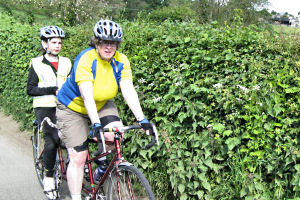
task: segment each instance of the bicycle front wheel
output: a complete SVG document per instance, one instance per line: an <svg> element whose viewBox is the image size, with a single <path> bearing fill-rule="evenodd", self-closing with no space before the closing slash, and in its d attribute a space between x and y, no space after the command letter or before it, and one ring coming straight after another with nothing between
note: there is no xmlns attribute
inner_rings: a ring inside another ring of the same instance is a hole
<svg viewBox="0 0 300 200"><path fill-rule="evenodd" d="M107 199L110 200L120 200L118 199L127 200L154 200L155 198L152 190L147 179L145 177L141 172L140 170L133 166L119 166L118 171L114 170L112 171L111 175L108 179L109 185L108 183L107 195Z"/></svg>
<svg viewBox="0 0 300 200"><path fill-rule="evenodd" d="M34 130L34 134L32 137L33 155L34 164L36 175L37 173L37 177L42 188L43 188L44 171L45 171L43 163L43 154L45 142L43 137L41 133L40 135L40 131L39 127L36 127Z"/></svg>

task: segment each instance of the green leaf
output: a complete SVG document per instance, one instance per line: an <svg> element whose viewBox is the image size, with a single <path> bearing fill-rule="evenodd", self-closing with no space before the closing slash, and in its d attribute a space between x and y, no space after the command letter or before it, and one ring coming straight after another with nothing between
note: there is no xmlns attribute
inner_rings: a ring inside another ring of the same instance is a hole
<svg viewBox="0 0 300 200"><path fill-rule="evenodd" d="M247 192L246 188L242 188L240 192L240 197L244 197L247 193Z"/></svg>
<svg viewBox="0 0 300 200"><path fill-rule="evenodd" d="M195 181L193 182L194 184L194 189L197 189L199 186L199 182Z"/></svg>
<svg viewBox="0 0 300 200"><path fill-rule="evenodd" d="M202 184L202 185L206 190L211 191L211 187L209 183L207 181L203 181Z"/></svg>
<svg viewBox="0 0 300 200"><path fill-rule="evenodd" d="M145 162L141 162L143 163L140 163L143 169L147 169L149 167L149 163Z"/></svg>
<svg viewBox="0 0 300 200"><path fill-rule="evenodd" d="M300 172L300 164L296 164L295 167L296 170L299 174Z"/></svg>
<svg viewBox="0 0 300 200"><path fill-rule="evenodd" d="M295 87L291 88L285 89L285 92L288 93L296 93L300 91L300 89L298 87Z"/></svg>
<svg viewBox="0 0 300 200"><path fill-rule="evenodd" d="M255 183L255 187L257 190L264 191L265 190L264 186L260 183Z"/></svg>
<svg viewBox="0 0 300 200"><path fill-rule="evenodd" d="M225 126L222 124L218 123L213 125L213 129L218 131L218 133L222 133L223 129L224 131Z"/></svg>
<svg viewBox="0 0 300 200"><path fill-rule="evenodd" d="M144 158L146 158L147 151L143 150L144 151L140 151L140 155Z"/></svg>
<svg viewBox="0 0 300 200"><path fill-rule="evenodd" d="M274 107L275 114L276 116L283 110L282 106L281 108L279 104L276 104Z"/></svg>
<svg viewBox="0 0 300 200"><path fill-rule="evenodd" d="M179 192L182 194L183 193L185 189L185 185L181 184L179 184L178 187Z"/></svg>
<svg viewBox="0 0 300 200"><path fill-rule="evenodd" d="M240 139L236 137L232 138L228 138L225 142L228 146L229 151L230 151L235 147L240 144Z"/></svg>
<svg viewBox="0 0 300 200"><path fill-rule="evenodd" d="M185 194L181 194L180 196L180 200L184 200L188 199L187 194L183 193Z"/></svg>
<svg viewBox="0 0 300 200"><path fill-rule="evenodd" d="M199 173L197 177L202 181L207 181L205 175L205 173L200 173L200 175Z"/></svg>
<svg viewBox="0 0 300 200"><path fill-rule="evenodd" d="M230 53L226 54L225 60L226 59L227 60L231 60L233 56L231 53Z"/></svg>
<svg viewBox="0 0 300 200"><path fill-rule="evenodd" d="M232 132L231 130L227 130L223 132L223 135L225 136L229 136L233 133Z"/></svg>
<svg viewBox="0 0 300 200"><path fill-rule="evenodd" d="M204 193L204 191L200 190L196 192L198 199L203 199Z"/></svg>
<svg viewBox="0 0 300 200"><path fill-rule="evenodd" d="M186 37L184 40L185 43L187 43L191 41L191 38L190 37Z"/></svg>

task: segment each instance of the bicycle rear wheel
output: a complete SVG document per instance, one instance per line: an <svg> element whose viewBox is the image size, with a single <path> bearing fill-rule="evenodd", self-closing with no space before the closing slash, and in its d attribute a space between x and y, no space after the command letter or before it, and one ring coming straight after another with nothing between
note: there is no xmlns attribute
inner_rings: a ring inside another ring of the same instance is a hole
<svg viewBox="0 0 300 200"><path fill-rule="evenodd" d="M155 198L152 190L147 179L145 177L141 172L140 170L133 166L119 166L118 168L118 172L115 170L112 172L110 177L108 177L108 183L109 181L107 192L107 199L110 200L120 200L118 199L127 200L154 200Z"/></svg>
<svg viewBox="0 0 300 200"><path fill-rule="evenodd" d="M35 171L37 175L37 177L42 188L43 188L44 171L45 171L43 163L43 154L45 142L43 137L41 133L40 132L39 126L38 126L34 129L34 133L32 137L33 155L33 156Z"/></svg>

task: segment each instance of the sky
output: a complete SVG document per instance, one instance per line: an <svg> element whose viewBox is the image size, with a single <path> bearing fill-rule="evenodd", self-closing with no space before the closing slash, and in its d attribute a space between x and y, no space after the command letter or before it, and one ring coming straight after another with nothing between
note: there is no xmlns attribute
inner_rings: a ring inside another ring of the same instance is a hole
<svg viewBox="0 0 300 200"><path fill-rule="evenodd" d="M275 10L277 12L282 13L287 12L292 15L297 16L300 11L300 0L267 0L270 2L270 6L268 8L270 11Z"/></svg>

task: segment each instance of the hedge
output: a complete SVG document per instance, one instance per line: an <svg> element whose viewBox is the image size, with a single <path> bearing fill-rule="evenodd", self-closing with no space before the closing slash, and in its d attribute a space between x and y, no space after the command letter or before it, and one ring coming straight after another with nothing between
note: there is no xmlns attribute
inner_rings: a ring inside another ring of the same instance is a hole
<svg viewBox="0 0 300 200"><path fill-rule="evenodd" d="M156 124L160 133L161 145L148 151L140 150L147 140L142 133L127 135L125 140L124 155L139 168L143 170L159 199L296 199L300 197L299 108L299 88L300 45L298 36L283 35L255 26L242 27L238 15L233 26L220 26L215 22L209 25L202 25L192 22L175 22L165 21L160 23L139 19L134 22L121 22L125 35L121 51L128 55L132 65L135 84L146 116ZM31 26L18 23L11 17L1 14L0 39L1 46L0 63L0 102L3 109L23 124L23 128L30 128L34 117L31 105L31 98L26 95L26 84L29 59L38 55L39 44L38 33L41 24ZM64 42L62 54L72 59L87 46L92 24L75 27L62 27L68 35ZM135 123L134 118L119 94L115 100L125 124Z"/></svg>

